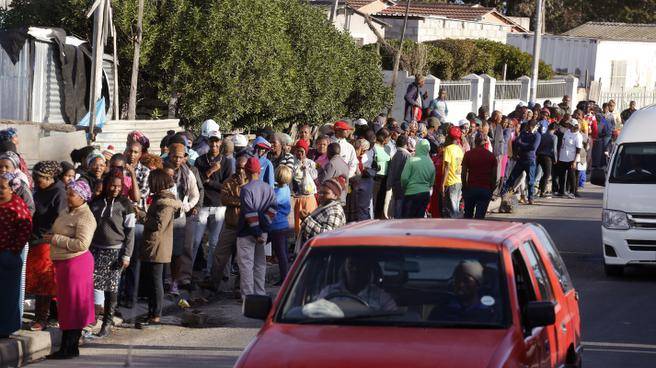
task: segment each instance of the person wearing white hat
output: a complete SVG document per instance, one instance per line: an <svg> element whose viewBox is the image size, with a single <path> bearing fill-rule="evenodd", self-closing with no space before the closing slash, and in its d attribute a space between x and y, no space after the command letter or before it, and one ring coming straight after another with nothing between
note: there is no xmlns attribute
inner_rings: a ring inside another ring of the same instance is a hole
<svg viewBox="0 0 656 368"><path fill-rule="evenodd" d="M209 140L210 137L216 137L220 140L222 138L220 130L220 126L212 119L208 119L203 122L201 126L201 134L198 138L194 144L192 148L200 156L208 153L210 149Z"/></svg>
<svg viewBox="0 0 656 368"><path fill-rule="evenodd" d="M579 124L576 119L572 119L567 123L569 128L563 134L561 147L558 156L558 160L556 167L559 179L559 192L554 195L559 196L566 196L572 199L574 198L577 190L576 176L577 164L581 159L580 154L583 147L583 138L579 130ZM565 183L567 182L569 193L566 192Z"/></svg>

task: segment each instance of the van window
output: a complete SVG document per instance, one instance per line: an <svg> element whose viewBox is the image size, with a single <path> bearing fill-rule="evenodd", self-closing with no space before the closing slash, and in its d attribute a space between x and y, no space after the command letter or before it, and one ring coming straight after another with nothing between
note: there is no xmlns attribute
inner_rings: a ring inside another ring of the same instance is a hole
<svg viewBox="0 0 656 368"><path fill-rule="evenodd" d="M615 156L613 168L609 180L610 183L626 184L656 184L656 143L627 143L619 146Z"/></svg>
<svg viewBox="0 0 656 368"><path fill-rule="evenodd" d="M561 288L564 294L573 289L573 283L563 260L550 236L542 226L538 224L530 224L539 241L548 254L553 267L553 269L557 277Z"/></svg>
<svg viewBox="0 0 656 368"><path fill-rule="evenodd" d="M522 245L525 251L530 265L533 270L543 301L549 301L554 300L552 287L545 269L543 262L541 260L533 242L527 241Z"/></svg>

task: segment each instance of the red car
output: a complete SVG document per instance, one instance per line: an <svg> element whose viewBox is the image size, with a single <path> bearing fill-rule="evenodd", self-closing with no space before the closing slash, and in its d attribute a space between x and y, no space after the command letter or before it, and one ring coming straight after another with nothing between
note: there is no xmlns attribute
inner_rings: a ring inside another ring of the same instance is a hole
<svg viewBox="0 0 656 368"><path fill-rule="evenodd" d="M541 225L488 221L426 219L360 222L316 237L305 245L275 301L267 296L246 296L243 307L246 317L265 319L263 327L241 355L235 367L488 367L579 367L581 363L581 342L578 297L564 264L552 240Z"/></svg>

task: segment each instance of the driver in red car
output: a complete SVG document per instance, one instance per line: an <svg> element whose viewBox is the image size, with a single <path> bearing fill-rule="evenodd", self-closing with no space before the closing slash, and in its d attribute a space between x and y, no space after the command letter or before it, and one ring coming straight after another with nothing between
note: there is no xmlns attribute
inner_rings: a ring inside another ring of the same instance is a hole
<svg viewBox="0 0 656 368"><path fill-rule="evenodd" d="M342 280L337 283L326 286L319 294L318 299L334 300L341 299L352 299L364 304L372 310L381 311L395 311L397 306L393 298L381 288L375 284L375 270L379 267L377 263L365 257L351 256L346 259L342 274Z"/></svg>

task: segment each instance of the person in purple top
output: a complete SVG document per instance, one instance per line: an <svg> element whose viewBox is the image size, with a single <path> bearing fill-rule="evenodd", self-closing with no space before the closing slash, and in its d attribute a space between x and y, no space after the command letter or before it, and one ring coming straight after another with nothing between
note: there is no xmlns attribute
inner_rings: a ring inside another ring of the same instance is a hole
<svg viewBox="0 0 656 368"><path fill-rule="evenodd" d="M240 286L242 297L253 294L265 295L266 260L264 250L264 245L267 240L267 233L277 213L276 197L273 186L260 180L261 167L258 158L252 157L247 160L245 168L248 182L240 191L240 210L237 235L237 260L240 271Z"/></svg>

